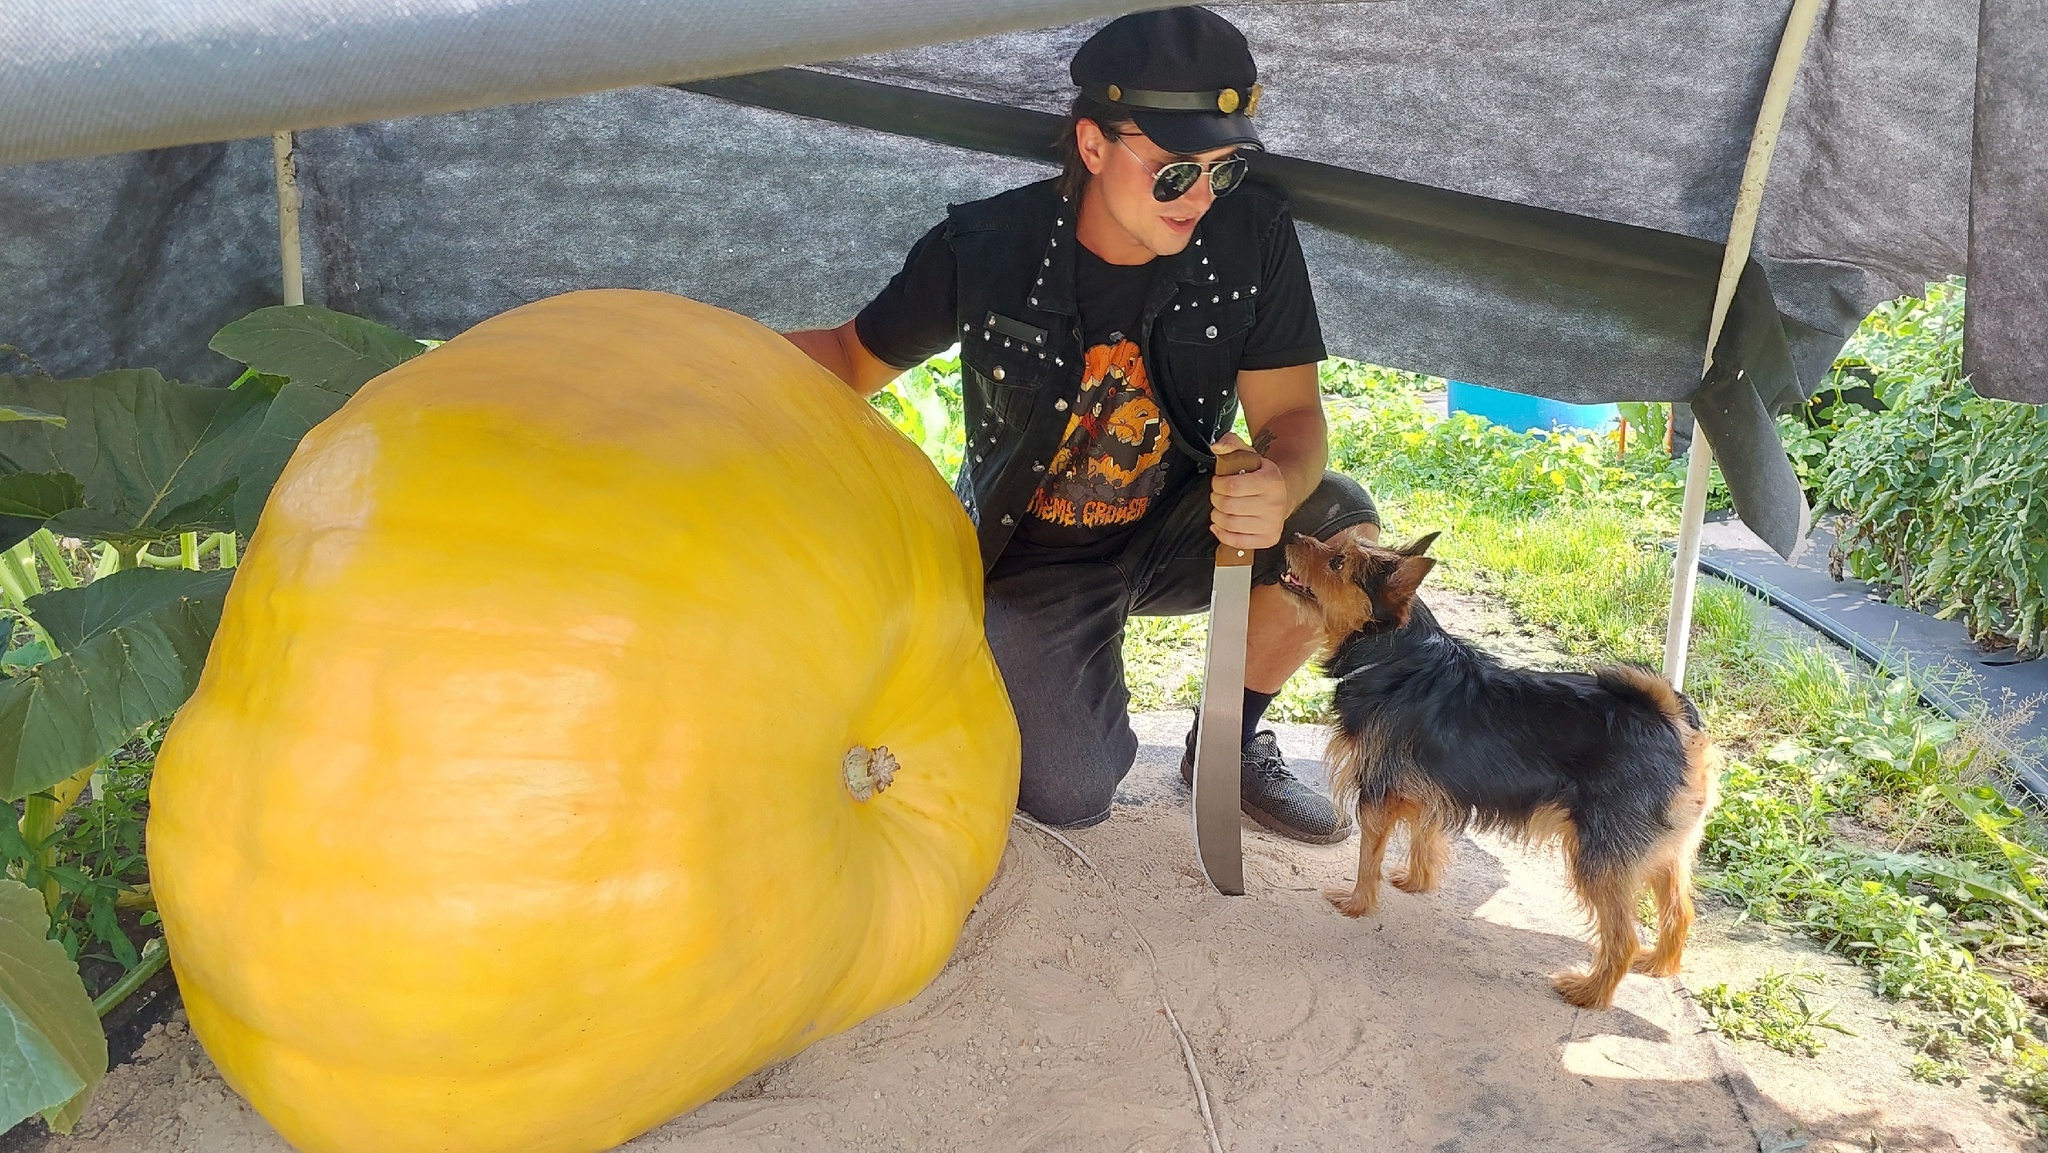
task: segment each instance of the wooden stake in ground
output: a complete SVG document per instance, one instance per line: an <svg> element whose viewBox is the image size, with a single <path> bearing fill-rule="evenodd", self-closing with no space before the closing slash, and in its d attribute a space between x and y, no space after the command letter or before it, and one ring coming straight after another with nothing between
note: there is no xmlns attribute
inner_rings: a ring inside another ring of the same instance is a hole
<svg viewBox="0 0 2048 1153"><path fill-rule="evenodd" d="M304 304L301 242L299 220L301 201L296 178L295 143L291 131L273 133L273 147L281 247L281 261L283 304L295 306Z"/></svg>

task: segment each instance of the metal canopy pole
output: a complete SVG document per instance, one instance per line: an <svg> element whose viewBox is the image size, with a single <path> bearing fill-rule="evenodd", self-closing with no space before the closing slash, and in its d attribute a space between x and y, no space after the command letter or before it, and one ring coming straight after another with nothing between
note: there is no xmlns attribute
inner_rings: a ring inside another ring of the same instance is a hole
<svg viewBox="0 0 2048 1153"><path fill-rule="evenodd" d="M1752 251L1755 226L1769 167L1795 78L1818 11L1820 0L1794 0L1774 61L1748 153L1724 254L1701 370L1703 380L1712 366L1714 353L1742 272ZM1664 675L1676 687L1683 688L1697 580L1697 564L1713 453L1702 429L1696 421L1690 446L1663 666Z"/></svg>
<svg viewBox="0 0 2048 1153"><path fill-rule="evenodd" d="M286 131L272 134L281 250L283 304L296 306L304 303L302 260L299 220L301 203L296 176L293 133Z"/></svg>

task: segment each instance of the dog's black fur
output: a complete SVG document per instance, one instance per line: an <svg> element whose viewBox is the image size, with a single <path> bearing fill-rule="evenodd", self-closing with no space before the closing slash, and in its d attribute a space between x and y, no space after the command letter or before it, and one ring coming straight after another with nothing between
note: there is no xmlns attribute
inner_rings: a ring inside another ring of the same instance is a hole
<svg viewBox="0 0 2048 1153"><path fill-rule="evenodd" d="M1442 789L1456 808L1483 829L1516 831L1527 828L1543 805L1561 806L1577 828L1580 858L1589 868L1636 860L1671 830L1664 812L1686 779L1686 755L1679 733L1639 680L1613 668L1593 673L1529 671L1504 667L1494 658L1444 631L1423 601L1411 600L1404 624L1373 620L1343 640L1325 663L1325 674L1337 679L1333 704L1340 728L1353 734L1373 730L1385 734L1384 756L1412 767ZM1359 803L1382 803L1395 774L1374 772L1359 781ZM1698 710L1679 694L1688 725L1700 728Z"/></svg>
<svg viewBox="0 0 2048 1153"><path fill-rule="evenodd" d="M1661 976L1675 974L1692 918L1689 871L1716 789L1718 760L1695 707L1659 675L1641 667L1616 666L1589 673L1551 673L1510 668L1445 631L1414 593L1435 562L1426 555L1433 533L1400 550L1299 537L1288 548L1289 569L1282 583L1324 629L1325 673L1337 679L1330 761L1337 797L1356 805L1361 835L1359 874L1352 888L1325 891L1342 912L1356 917L1375 911L1387 838L1399 823L1409 826L1408 863L1386 877L1398 888L1416 893L1435 889L1450 857L1450 837L1472 825L1535 842L1561 841L1576 892L1595 920L1600 938L1593 970L1553 978L1563 996L1583 1007L1606 1007L1630 966ZM1660 938L1654 951L1639 964L1634 902L1646 885L1657 899Z"/></svg>

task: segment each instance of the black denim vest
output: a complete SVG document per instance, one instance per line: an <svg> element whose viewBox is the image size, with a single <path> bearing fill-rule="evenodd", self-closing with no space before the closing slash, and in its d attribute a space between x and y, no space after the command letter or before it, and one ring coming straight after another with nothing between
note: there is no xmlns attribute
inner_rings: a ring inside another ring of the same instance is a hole
<svg viewBox="0 0 2048 1153"><path fill-rule="evenodd" d="M1058 446L1082 382L1084 351L1075 294L1075 212L1048 180L949 209L947 237L956 256L966 451L955 489L976 525L985 570L1002 553ZM1237 409L1235 383L1270 246L1288 208L1283 191L1250 180L1232 194L1213 203L1184 252L1162 260L1163 270L1141 315L1137 339L1157 398L1174 433L1172 443L1207 472L1215 460L1206 447L1231 427Z"/></svg>

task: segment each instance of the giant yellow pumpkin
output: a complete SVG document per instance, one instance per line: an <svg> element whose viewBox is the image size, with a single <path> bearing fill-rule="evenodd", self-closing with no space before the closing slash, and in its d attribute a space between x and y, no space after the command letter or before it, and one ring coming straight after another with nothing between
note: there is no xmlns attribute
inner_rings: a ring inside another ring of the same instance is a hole
<svg viewBox="0 0 2048 1153"><path fill-rule="evenodd" d="M605 290L555 297L496 317L372 382L305 439L273 492L231 592L200 688L176 719L156 769L148 836L155 889L192 1027L225 1076L283 1135L308 1153L535 1153L606 1148L702 1102L752 1071L913 995L940 970L999 859L1017 789L1018 735L983 635L976 543L957 501L920 454L845 387L774 333L742 317L664 294Z"/></svg>

